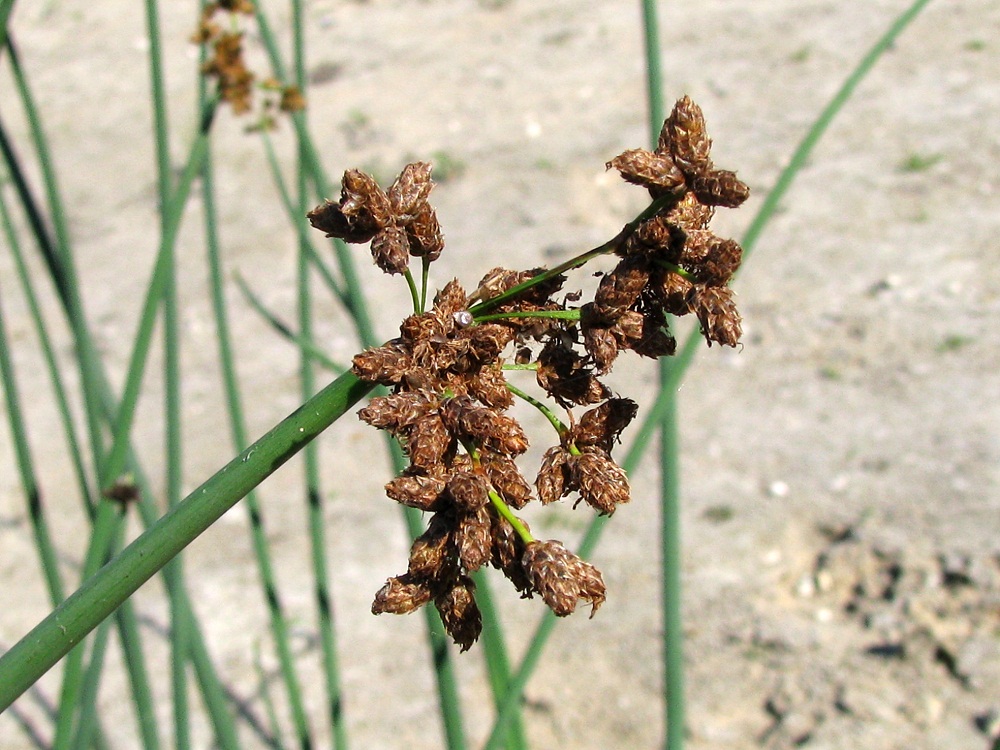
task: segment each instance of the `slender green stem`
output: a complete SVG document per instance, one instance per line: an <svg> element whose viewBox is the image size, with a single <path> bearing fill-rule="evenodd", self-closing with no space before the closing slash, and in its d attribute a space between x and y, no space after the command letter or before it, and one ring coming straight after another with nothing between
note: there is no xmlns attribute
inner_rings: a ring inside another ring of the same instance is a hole
<svg viewBox="0 0 1000 750"><path fill-rule="evenodd" d="M533 406L545 416L561 438L568 430L567 426L561 421L547 405L511 383L507 382L506 387L512 393Z"/></svg>
<svg viewBox="0 0 1000 750"><path fill-rule="evenodd" d="M488 576L481 568L472 575L476 588L476 600L483 618L482 645L495 706L498 709L509 688L510 676L510 661L497 606L493 597ZM517 715L513 717L507 734L504 738L504 747L508 750L524 750L529 747L521 715Z"/></svg>
<svg viewBox="0 0 1000 750"><path fill-rule="evenodd" d="M595 258L614 252L622 247L643 222L659 213L665 207L677 201L672 195L666 195L652 201L642 212L624 226L616 236L602 244L568 260L527 280L492 298L480 301L468 309L477 319L482 319L486 311L517 297L522 292L576 268L583 266Z"/></svg>
<svg viewBox="0 0 1000 750"><path fill-rule="evenodd" d="M13 362L8 344L2 306L0 306L0 381L3 385L9 425L11 429L18 470L35 541L52 606L56 605L64 598L63 587L58 568L58 556L52 541L26 432L26 423L23 415ZM5 208L3 212L4 223L9 227ZM1 195L0 197L0 208L4 207Z"/></svg>
<svg viewBox="0 0 1000 750"><path fill-rule="evenodd" d="M164 565L248 493L367 394L374 386L346 373L322 390L200 486L90 578L74 593L0 658L0 711L6 708L23 692Z"/></svg>
<svg viewBox="0 0 1000 750"><path fill-rule="evenodd" d="M501 517L508 521L525 544L529 544L535 540L523 522L511 511L509 507L494 490L490 490L488 495L493 506Z"/></svg>

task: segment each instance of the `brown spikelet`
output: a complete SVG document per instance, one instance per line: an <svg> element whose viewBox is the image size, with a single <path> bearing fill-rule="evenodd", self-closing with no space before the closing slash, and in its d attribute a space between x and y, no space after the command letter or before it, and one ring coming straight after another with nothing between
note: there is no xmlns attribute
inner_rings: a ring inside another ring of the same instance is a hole
<svg viewBox="0 0 1000 750"><path fill-rule="evenodd" d="M572 613L581 599L592 604L591 617L605 600L605 587L599 570L570 552L557 540L531 542L527 546L522 559L522 564L535 592L539 593L556 616L564 617Z"/></svg>
<svg viewBox="0 0 1000 750"><path fill-rule="evenodd" d="M584 345L593 362L596 372L603 374L609 372L619 352L618 344L613 332L609 328L603 327L585 327L584 332Z"/></svg>
<svg viewBox="0 0 1000 750"><path fill-rule="evenodd" d="M610 322L614 322L635 303L650 277L648 263L639 256L630 256L620 262L616 268L602 279L594 298L594 313L601 319Z"/></svg>
<svg viewBox="0 0 1000 750"><path fill-rule="evenodd" d="M443 462L446 453L452 449L453 438L437 413L432 413L418 420L412 427L408 437L407 452L413 465L430 473Z"/></svg>
<svg viewBox="0 0 1000 750"><path fill-rule="evenodd" d="M740 265L742 257L742 247L732 239L717 239L712 245L708 254L695 272L699 281L707 286L723 286L727 284Z"/></svg>
<svg viewBox="0 0 1000 750"><path fill-rule="evenodd" d="M408 391L372 398L368 405L357 413L361 419L376 428L387 429L394 433L398 432L412 425L418 420L431 412L436 407L428 398L427 394L417 391Z"/></svg>
<svg viewBox="0 0 1000 750"><path fill-rule="evenodd" d="M427 201L429 195L434 186L431 176L431 164L424 162L415 162L406 165L388 191L388 196L394 216L401 221L411 219L416 210Z"/></svg>
<svg viewBox="0 0 1000 750"><path fill-rule="evenodd" d="M409 246L406 230L396 225L391 225L377 232L371 243L371 252L376 265L384 272L388 274L403 274L408 270L409 256Z"/></svg>
<svg viewBox="0 0 1000 750"><path fill-rule="evenodd" d="M511 407L513 403L513 396L506 386L507 381L501 365L497 363L480 369L470 377L466 379L466 385L471 395L490 408L505 410Z"/></svg>
<svg viewBox="0 0 1000 750"><path fill-rule="evenodd" d="M399 382L413 366L412 357L401 347L392 341L382 346L368 349L354 356L352 363L352 372L361 379L386 385L393 385Z"/></svg>
<svg viewBox="0 0 1000 750"><path fill-rule="evenodd" d="M442 577L446 564L452 524L450 516L442 513L435 513L430 522L426 531L413 542L410 551L407 574L416 579L436 580Z"/></svg>
<svg viewBox="0 0 1000 750"><path fill-rule="evenodd" d="M660 194L671 193L682 194L685 185L684 176L668 153L655 153L642 149L632 149L624 152L605 164L607 169L615 168L627 182L645 187Z"/></svg>
<svg viewBox="0 0 1000 750"><path fill-rule="evenodd" d="M480 509L489 502L489 483L486 477L469 469L463 470L453 469L447 481L448 493L457 508L464 512L474 512Z"/></svg>
<svg viewBox="0 0 1000 750"><path fill-rule="evenodd" d="M471 572L477 570L490 560L492 535L491 526L491 514L488 507L484 506L473 512L458 513L452 536L458 555L464 570Z"/></svg>
<svg viewBox="0 0 1000 750"><path fill-rule="evenodd" d="M480 458L480 464L494 489L505 503L516 509L522 509L531 499L531 489L512 458L502 454L483 452Z"/></svg>
<svg viewBox="0 0 1000 750"><path fill-rule="evenodd" d="M684 197L667 215L666 219L670 222L686 231L707 228L714 215L714 207L701 203L693 193L687 193Z"/></svg>
<svg viewBox="0 0 1000 750"><path fill-rule="evenodd" d="M462 576L456 584L435 598L435 603L446 631L463 652L468 650L478 638L482 628L482 618L473 594L475 587L471 579Z"/></svg>
<svg viewBox="0 0 1000 750"><path fill-rule="evenodd" d="M389 578L384 586L377 592L371 608L372 613L376 615L388 612L394 614L406 614L415 610L432 600L429 580L404 574L405 575Z"/></svg>
<svg viewBox="0 0 1000 750"><path fill-rule="evenodd" d="M347 170L343 175L340 202L336 204L328 200L308 213L307 217L313 227L324 232L329 236L342 238L347 242L360 243L367 242L390 223L391 209L388 198L372 177L358 170Z"/></svg>
<svg viewBox="0 0 1000 750"><path fill-rule="evenodd" d="M580 498L602 515L612 515L619 504L627 503L630 499L630 489L626 473L601 449L585 449L581 455L574 457L573 469Z"/></svg>
<svg viewBox="0 0 1000 750"><path fill-rule="evenodd" d="M570 454L561 446L553 446L547 450L543 456L542 464L535 481L539 499L543 505L558 501L572 489L567 486L567 466L570 460Z"/></svg>
<svg viewBox="0 0 1000 750"><path fill-rule="evenodd" d="M444 243L440 225L434 210L428 203L423 203L418 206L412 219L406 225L406 234L409 241L409 251L412 256L424 258L427 263L436 260L440 255L444 247Z"/></svg>
<svg viewBox="0 0 1000 750"><path fill-rule="evenodd" d="M626 398L612 398L599 406L584 413L572 432L572 441L581 449L586 446L596 446L609 453L622 432L637 414L638 406L633 400Z"/></svg>
<svg viewBox="0 0 1000 750"><path fill-rule="evenodd" d="M477 404L469 397L457 397L449 400L441 410L441 415L450 431L461 438L468 439L490 451L507 455L518 455L527 450L528 444L527 438L519 423L511 417Z"/></svg>
<svg viewBox="0 0 1000 750"><path fill-rule="evenodd" d="M701 203L710 206L719 206L731 208L737 207L747 200L750 193L749 188L746 184L739 180L734 172L722 170L712 170L692 177L689 181L690 188Z"/></svg>
<svg viewBox="0 0 1000 750"><path fill-rule="evenodd" d="M385 490L388 497L404 505L426 511L433 511L438 510L445 504L443 495L446 484L443 479L420 473L407 471L386 483Z"/></svg>
<svg viewBox="0 0 1000 750"><path fill-rule="evenodd" d="M526 574L521 562L525 549L525 544L508 520L496 514L491 514L491 565L502 572L512 583L523 598L532 598L532 592L531 583ZM527 524L522 522L527 529Z"/></svg>
<svg viewBox="0 0 1000 750"><path fill-rule="evenodd" d="M685 315L691 312L696 288L693 282L674 272L669 272L664 275L657 291L662 300L663 308L667 313L679 316Z"/></svg>
<svg viewBox="0 0 1000 750"><path fill-rule="evenodd" d="M736 347L742 334L741 318L736 308L732 290L728 287L704 287L697 291L694 301L694 309L701 324L702 333L710 347L713 341L727 346Z"/></svg>
<svg viewBox="0 0 1000 750"><path fill-rule="evenodd" d="M625 246L626 255L642 254L655 256L659 260L676 263L685 239L684 231L678 223L664 215L659 215L642 223L629 239Z"/></svg>
<svg viewBox="0 0 1000 750"><path fill-rule="evenodd" d="M686 96L677 101L661 132L658 149L671 154L677 166L687 178L703 173L712 168L710 157L711 141L707 133L703 111L690 97Z"/></svg>

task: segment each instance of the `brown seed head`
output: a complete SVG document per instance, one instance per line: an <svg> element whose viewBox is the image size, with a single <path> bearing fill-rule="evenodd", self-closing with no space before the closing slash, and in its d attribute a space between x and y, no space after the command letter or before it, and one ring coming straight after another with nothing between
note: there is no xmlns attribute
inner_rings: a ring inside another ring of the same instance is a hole
<svg viewBox="0 0 1000 750"><path fill-rule="evenodd" d="M570 552L557 540L529 542L522 558L522 564L534 589L557 616L563 617L572 613L580 600L591 602L592 608L591 617L605 600L605 587L599 570Z"/></svg>

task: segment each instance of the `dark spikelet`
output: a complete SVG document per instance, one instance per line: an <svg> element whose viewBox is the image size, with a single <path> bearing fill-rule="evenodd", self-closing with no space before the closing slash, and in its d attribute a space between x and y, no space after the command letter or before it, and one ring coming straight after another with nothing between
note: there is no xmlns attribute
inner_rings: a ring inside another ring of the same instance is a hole
<svg viewBox="0 0 1000 750"><path fill-rule="evenodd" d="M478 638L482 628L482 617L474 597L474 584L468 577L462 576L457 583L435 599L435 605L439 612L446 631L463 652L468 650Z"/></svg>
<svg viewBox="0 0 1000 750"><path fill-rule="evenodd" d="M444 513L435 513L425 532L413 542L410 552L407 574L415 579L435 580L442 578L447 561L448 548L452 527L451 517Z"/></svg>
<svg viewBox="0 0 1000 750"><path fill-rule="evenodd" d="M491 565L495 568L501 570L507 579L511 581L523 598L532 598L532 590L531 583L521 563L526 546L509 521L496 514L491 514ZM522 522L527 528L527 523Z"/></svg>
<svg viewBox="0 0 1000 750"><path fill-rule="evenodd" d="M718 206L730 208L736 208L746 201L750 193L749 187L737 178L734 172L722 170L713 170L693 177L690 181L690 187L700 202L708 206Z"/></svg>
<svg viewBox="0 0 1000 750"><path fill-rule="evenodd" d="M584 413L572 432L572 438L577 447L597 446L609 454L622 432L637 414L638 406L633 400L626 398L612 398L599 406Z"/></svg>
<svg viewBox="0 0 1000 750"><path fill-rule="evenodd" d="M619 351L617 340L610 328L604 327L587 327L584 331L584 346L591 358L596 372L603 375L610 371Z"/></svg>
<svg viewBox="0 0 1000 750"><path fill-rule="evenodd" d="M638 300L639 296L647 284L650 275L647 263L641 257L629 256L618 264L616 268L602 279L594 297L595 315L601 319L612 323L619 318Z"/></svg>
<svg viewBox="0 0 1000 750"><path fill-rule="evenodd" d="M522 564L534 590L557 616L563 617L572 613L580 600L589 602L592 606L591 617L605 600L605 587L599 570L570 552L557 540L529 542L522 558Z"/></svg>

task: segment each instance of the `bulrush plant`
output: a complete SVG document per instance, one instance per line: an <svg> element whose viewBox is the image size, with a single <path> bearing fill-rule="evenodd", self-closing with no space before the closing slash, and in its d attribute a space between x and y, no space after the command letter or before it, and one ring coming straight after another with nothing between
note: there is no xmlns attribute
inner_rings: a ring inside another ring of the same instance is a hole
<svg viewBox="0 0 1000 750"><path fill-rule="evenodd" d="M388 579L375 596L372 612L406 614L432 602L452 639L465 651L477 640L483 625L471 574L488 564L501 571L525 599L538 594L557 616L569 616L581 601L590 604L592 617L607 596L601 572L554 540L539 540L516 513L536 497L544 506L570 496L607 516L631 498L628 477L612 456L612 449L637 412L637 403L615 393L602 379L626 350L651 359L674 354L676 346L668 316L696 315L707 344L739 345L742 324L729 284L743 253L737 242L719 238L708 228L716 207L738 207L750 191L733 173L714 168L702 110L686 96L677 102L661 130L656 150L629 149L608 162L625 180L648 189L653 203L611 240L554 268L519 271L498 267L487 272L471 292L452 279L427 303L428 268L444 251L443 233L429 198L433 185L429 163L409 163L386 191L364 172L349 169L344 175L339 202L326 201L307 215L314 228L350 243L369 243L374 262L387 274L404 276L413 301L413 313L401 321L399 337L354 356L352 371L359 379L389 389L358 412L363 421L396 437L410 464L384 486L389 499L431 514L427 528L412 544L406 572ZM554 428L554 442L531 483L518 463L530 444L525 430L509 411L517 397L536 407ZM581 291L564 291L568 272L606 255L617 257L617 266L603 274L592 299L584 301ZM532 370L549 403L538 400L507 379L511 373ZM421 261L419 286L410 268L414 259Z"/></svg>

